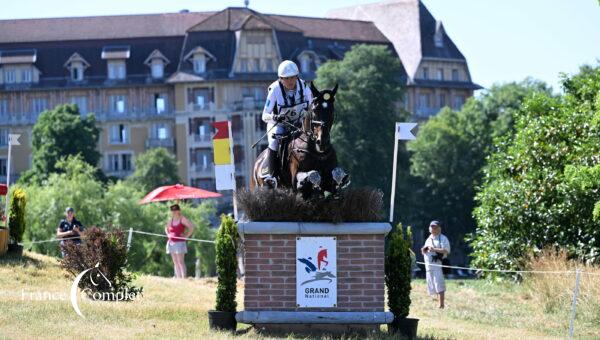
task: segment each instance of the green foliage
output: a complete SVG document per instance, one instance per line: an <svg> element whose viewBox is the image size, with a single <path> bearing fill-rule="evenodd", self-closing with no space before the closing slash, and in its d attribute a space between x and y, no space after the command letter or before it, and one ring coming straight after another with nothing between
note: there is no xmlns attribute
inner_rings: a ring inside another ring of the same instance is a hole
<svg viewBox="0 0 600 340"><path fill-rule="evenodd" d="M217 233L215 242L218 282L216 296L216 311L235 312L237 304L235 300L237 288L237 246L239 241L239 237L236 224L232 217L225 215L221 215L221 225Z"/></svg>
<svg viewBox="0 0 600 340"><path fill-rule="evenodd" d="M22 176L19 183L35 182L39 183L49 177L51 173L58 171L57 164L60 158L72 155L80 155L85 162L94 166L98 164L101 156L97 149L97 144L101 130L97 126L94 114L88 114L85 118L81 116L76 105L70 104L56 106L53 110L42 112L33 128L32 135L32 169Z"/></svg>
<svg viewBox="0 0 600 340"><path fill-rule="evenodd" d="M385 46L363 45L354 45L341 61L329 61L318 68L316 83L319 88L332 88L337 82L339 86L335 103L336 119L331 134L340 164L350 173L353 183L358 186L368 186L381 189L388 195L392 170L394 131L395 122L404 120L408 115L396 107L396 103L402 94L401 79L402 69L398 58ZM401 162L407 163L405 152L401 152Z"/></svg>
<svg viewBox="0 0 600 340"><path fill-rule="evenodd" d="M25 213L26 209L27 197L25 191L21 188L17 188L12 191L9 208L9 219L10 237L14 243L18 243L22 242L25 229L26 225L26 218Z"/></svg>
<svg viewBox="0 0 600 340"><path fill-rule="evenodd" d="M64 218L64 209L68 206L74 207L76 216L86 227L103 226L107 229L120 229L126 232L130 228L164 235L164 229L170 217L167 203L157 203L142 205L137 204L145 193L128 181L120 181L106 185L95 178L95 168L85 162L78 156L60 160L57 165L60 173L52 174L43 186L34 183L23 187L29 198L26 211L28 226L24 237L29 240L43 240L55 238L59 221ZM128 263L130 269L144 273L163 276L172 276L173 271L171 258L165 253L166 238L138 234L134 234L130 250ZM203 239L215 239L208 219L215 214L214 202L206 201L196 207L188 203L181 203L182 213L196 225L193 237ZM214 256L214 248L209 244L193 242L188 245L189 253L201 258L203 275L215 275ZM42 253L57 256L61 253L55 242L31 245L33 250ZM193 272L194 258L188 255L186 261L189 272Z"/></svg>
<svg viewBox="0 0 600 340"><path fill-rule="evenodd" d="M476 187L481 184L483 167L487 156L492 152L494 138L509 138L513 135L515 117L518 117L521 104L525 98L539 92L550 94L550 90L544 83L527 79L519 83L509 83L501 85L495 85L477 98L470 98L460 111L453 111L448 108L442 109L438 115L431 118L419 128L417 139L408 143L408 149L412 152L410 172L422 185L415 190L415 213L411 220L425 226L432 217L442 219L447 226L446 231L450 239L461 242L465 234L475 230L475 222L472 215Z"/></svg>
<svg viewBox="0 0 600 340"><path fill-rule="evenodd" d="M140 186L143 191L148 192L160 186L178 184L180 181L178 174L178 165L174 155L164 148L153 148L137 156L135 160L135 171L129 179L133 182Z"/></svg>
<svg viewBox="0 0 600 340"><path fill-rule="evenodd" d="M411 287L411 277L412 261L411 256L412 234L410 225L406 229L406 234L403 230L402 224L398 224L395 231L389 234L388 239L388 244L385 259L385 279L388 295L388 306L390 310L394 315L396 319L406 318L409 313L411 301L410 297Z"/></svg>
<svg viewBox="0 0 600 340"><path fill-rule="evenodd" d="M536 93L527 99L522 108L522 114L517 120L514 139L499 139L498 151L492 154L484 171L484 180L481 191L476 196L478 205L474 212L477 223L477 232L471 239L475 266L496 268L515 269L523 267L525 256L531 252L547 247L567 249L571 255L592 262L600 262L600 221L594 218L594 210L600 200L600 178L598 169L600 162L600 68L583 67L580 73L563 81L565 95L555 98L543 93Z"/></svg>
<svg viewBox="0 0 600 340"><path fill-rule="evenodd" d="M90 298L96 293L113 293L102 295L102 300L114 301L119 299L114 294L127 294L133 298L137 294L142 292L143 288L132 285L133 275L125 271L128 256L125 236L121 230L114 230L107 232L95 227L85 231L86 241L79 245L72 243L67 243L64 247L66 255L60 261L62 267L74 278L87 269L98 267L90 271L91 275L83 275L79 285ZM126 301L131 301L130 299L120 298ZM93 275L95 277L94 281L90 280ZM101 274L95 271L100 270Z"/></svg>

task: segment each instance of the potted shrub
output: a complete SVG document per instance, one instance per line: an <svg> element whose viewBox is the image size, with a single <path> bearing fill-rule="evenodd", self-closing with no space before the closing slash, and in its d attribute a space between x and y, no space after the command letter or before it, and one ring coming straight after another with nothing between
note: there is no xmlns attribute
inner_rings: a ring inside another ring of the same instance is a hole
<svg viewBox="0 0 600 340"><path fill-rule="evenodd" d="M10 237L11 241L8 246L8 251L17 254L21 257L24 247L18 244L22 242L23 235L25 230L25 217L26 195L25 191L20 188L16 188L12 193L9 208L9 223Z"/></svg>
<svg viewBox="0 0 600 340"><path fill-rule="evenodd" d="M236 313L237 265L237 248L239 237L236 224L231 216L221 215L221 224L216 236L215 244L216 254L216 264L218 279L216 298L216 305L215 310L208 311L209 325L211 329L217 329L235 331L237 326L237 322L235 318Z"/></svg>
<svg viewBox="0 0 600 340"><path fill-rule="evenodd" d="M410 227L406 227L406 233L404 233L402 225L398 224L396 230L388 235L389 239L385 259L385 280L388 292L388 306L390 310L394 315L394 321L387 326L390 333L399 333L410 339L416 339L418 319L407 318L410 309L411 275L412 264L411 253L411 244L412 236Z"/></svg>
<svg viewBox="0 0 600 340"><path fill-rule="evenodd" d="M5 225L5 217L4 210L0 205L0 214L1 218L0 225L0 255L2 255L6 253L8 248L9 234L8 230Z"/></svg>

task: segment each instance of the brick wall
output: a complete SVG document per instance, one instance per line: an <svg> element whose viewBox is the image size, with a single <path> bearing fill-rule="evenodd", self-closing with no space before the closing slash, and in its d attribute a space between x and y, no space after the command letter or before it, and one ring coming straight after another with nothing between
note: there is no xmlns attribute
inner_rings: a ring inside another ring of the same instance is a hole
<svg viewBox="0 0 600 340"><path fill-rule="evenodd" d="M245 239L245 267L244 310L280 310L293 311L297 310L350 311L384 311L384 235L337 235L337 271L338 281L337 292L338 308L296 308L296 235L290 235L246 234Z"/></svg>

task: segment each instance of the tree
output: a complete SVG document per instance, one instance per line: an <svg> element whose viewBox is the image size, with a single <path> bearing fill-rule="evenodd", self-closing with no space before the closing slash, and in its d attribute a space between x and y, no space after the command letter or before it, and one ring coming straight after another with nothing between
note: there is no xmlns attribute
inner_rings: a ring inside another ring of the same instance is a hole
<svg viewBox="0 0 600 340"><path fill-rule="evenodd" d="M593 68L588 66L581 69L579 74L563 80L564 96L553 97L545 93L536 93L528 98L522 106L522 115L518 117L513 138L498 140L497 150L490 157L484 169L484 178L482 186L476 197L477 207L474 212L477 223L476 233L471 239L475 266L494 268L514 269L523 267L525 258L533 252L546 247L566 249L572 256L591 262L600 262L600 220L594 218L594 208L600 200L600 67Z"/></svg>
<svg viewBox="0 0 600 340"><path fill-rule="evenodd" d="M96 168L101 156L97 149L97 143L99 138L100 130L96 125L94 114L88 114L85 118L81 116L76 105L72 104L58 105L52 110L42 112L33 128L32 137L32 168L22 176L21 182L40 181L48 178L49 174L57 171L56 164L60 158L72 155L81 155L84 161Z"/></svg>
<svg viewBox="0 0 600 340"><path fill-rule="evenodd" d="M176 184L180 181L178 174L178 164L174 155L164 148L153 148L137 156L135 160L135 170L129 180L139 185L144 192L148 192L160 186Z"/></svg>
<svg viewBox="0 0 600 340"><path fill-rule="evenodd" d="M481 183L483 167L487 156L492 152L494 138L509 138L513 135L515 117L519 117L519 110L524 99L534 93L542 92L550 95L550 89L542 82L527 79L519 83L510 83L493 86L477 98L472 98L457 112L445 107L437 116L431 118L420 127L415 141L409 142L408 149L412 152L410 172L422 186L415 189L415 204L412 210L417 212L412 217L412 221L418 225L426 225L433 218L443 219L446 227L444 231L455 244L454 249L464 248L463 238L465 234L475 230L475 222L472 215L476 187Z"/></svg>
<svg viewBox="0 0 600 340"><path fill-rule="evenodd" d="M339 61L329 61L318 68L316 83L319 88L331 88L336 84L340 84L336 97L336 119L331 134L340 165L348 171L354 184L371 186L382 189L389 194L391 180L395 122L404 119L408 115L395 106L402 97L401 81L402 69L398 58L394 56L386 46L356 45ZM407 162L404 156L401 161Z"/></svg>

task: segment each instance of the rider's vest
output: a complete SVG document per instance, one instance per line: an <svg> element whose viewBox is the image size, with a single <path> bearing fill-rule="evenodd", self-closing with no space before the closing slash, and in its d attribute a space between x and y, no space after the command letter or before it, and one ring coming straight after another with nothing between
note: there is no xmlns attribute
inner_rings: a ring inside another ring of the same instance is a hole
<svg viewBox="0 0 600 340"><path fill-rule="evenodd" d="M263 121L267 123L274 123L273 116L276 114L287 111L289 114L288 119L296 124L300 122L302 111L307 110L309 104L312 99L312 94L302 80L298 79L296 87L291 96L280 81L273 82L269 87L268 95L262 116Z"/></svg>

